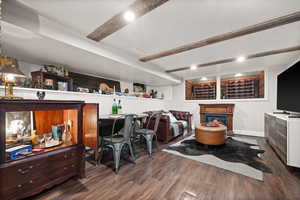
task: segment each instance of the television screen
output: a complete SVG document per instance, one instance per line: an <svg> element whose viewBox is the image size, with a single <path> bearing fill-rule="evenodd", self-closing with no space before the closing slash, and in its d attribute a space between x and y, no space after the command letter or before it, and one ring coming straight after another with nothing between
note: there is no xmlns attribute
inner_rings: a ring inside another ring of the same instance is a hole
<svg viewBox="0 0 300 200"><path fill-rule="evenodd" d="M278 75L277 82L277 109L280 110L296 112L300 112L300 61L298 61L298 62L289 68L285 71Z"/></svg>

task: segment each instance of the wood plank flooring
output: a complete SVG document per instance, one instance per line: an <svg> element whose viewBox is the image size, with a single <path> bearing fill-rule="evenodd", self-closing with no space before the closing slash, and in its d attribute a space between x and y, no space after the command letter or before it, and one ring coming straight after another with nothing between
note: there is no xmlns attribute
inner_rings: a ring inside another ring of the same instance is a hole
<svg viewBox="0 0 300 200"><path fill-rule="evenodd" d="M295 200L300 199L300 174L299 170L289 169L283 165L268 144L265 143L264 139L259 139L259 143L266 151L263 158L268 166L272 169L273 173L269 174L265 173L263 182L212 166L187 159L164 152L155 152L152 158L148 157L145 153L139 153L136 163L124 162L117 176L110 167L102 164L97 167L87 163L86 178L78 180L74 178L62 184L29 199L40 200L93 200L97 199L108 200L146 200L150 199L165 200L250 200ZM163 149L166 145L160 147Z"/></svg>

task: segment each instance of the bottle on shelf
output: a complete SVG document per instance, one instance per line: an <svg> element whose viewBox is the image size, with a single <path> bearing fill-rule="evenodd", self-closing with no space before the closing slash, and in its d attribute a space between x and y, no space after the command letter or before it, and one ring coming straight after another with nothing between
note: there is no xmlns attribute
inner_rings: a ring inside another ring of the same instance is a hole
<svg viewBox="0 0 300 200"><path fill-rule="evenodd" d="M122 114L122 109L121 100L119 100L118 103L118 108L117 106L118 112L118 114Z"/></svg>
<svg viewBox="0 0 300 200"><path fill-rule="evenodd" d="M112 110L112 114L118 114L118 106L116 100L117 99L113 99Z"/></svg>

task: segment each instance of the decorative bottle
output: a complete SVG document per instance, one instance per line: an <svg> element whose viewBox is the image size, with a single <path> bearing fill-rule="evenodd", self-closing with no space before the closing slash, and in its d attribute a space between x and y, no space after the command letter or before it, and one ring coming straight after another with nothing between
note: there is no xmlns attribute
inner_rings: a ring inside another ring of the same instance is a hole
<svg viewBox="0 0 300 200"><path fill-rule="evenodd" d="M117 99L113 99L112 110L112 114L118 114L118 106L116 100Z"/></svg>
<svg viewBox="0 0 300 200"><path fill-rule="evenodd" d="M118 103L118 108L117 106L118 110L118 114L122 114L122 109L121 100L119 100Z"/></svg>

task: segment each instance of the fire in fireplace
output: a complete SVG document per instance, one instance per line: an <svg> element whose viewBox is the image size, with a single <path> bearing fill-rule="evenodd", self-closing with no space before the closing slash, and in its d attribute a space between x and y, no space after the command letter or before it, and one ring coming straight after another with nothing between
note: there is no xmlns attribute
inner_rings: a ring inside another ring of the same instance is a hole
<svg viewBox="0 0 300 200"><path fill-rule="evenodd" d="M205 116L205 121L206 123L211 122L215 120L219 121L222 124L226 126L228 126L228 118L227 120L228 116L225 114L216 114L206 113Z"/></svg>

